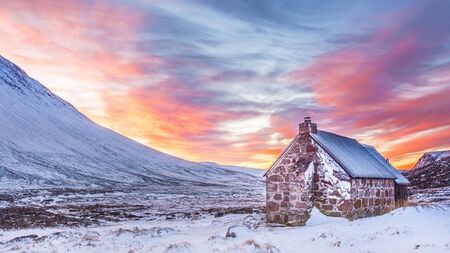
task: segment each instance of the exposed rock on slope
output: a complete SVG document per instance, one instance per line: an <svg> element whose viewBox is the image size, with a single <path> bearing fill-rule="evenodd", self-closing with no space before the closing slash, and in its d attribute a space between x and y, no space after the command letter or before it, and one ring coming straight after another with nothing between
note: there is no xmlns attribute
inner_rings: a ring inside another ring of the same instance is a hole
<svg viewBox="0 0 450 253"><path fill-rule="evenodd" d="M407 178L411 183L411 187L418 189L432 188L445 187L450 186L450 151L443 151L439 152L432 152L424 154L419 160L412 170L407 173Z"/></svg>
<svg viewBox="0 0 450 253"><path fill-rule="evenodd" d="M426 153L421 157L413 168L412 170L421 170L419 169L427 165L441 160L450 157L450 151L437 151L435 152L430 152Z"/></svg>

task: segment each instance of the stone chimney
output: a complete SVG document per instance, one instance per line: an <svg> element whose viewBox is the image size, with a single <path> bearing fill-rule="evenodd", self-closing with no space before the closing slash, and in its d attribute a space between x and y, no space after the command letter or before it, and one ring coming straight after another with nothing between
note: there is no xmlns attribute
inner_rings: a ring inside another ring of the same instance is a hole
<svg viewBox="0 0 450 253"><path fill-rule="evenodd" d="M299 124L299 134L303 135L306 134L313 133L317 133L317 124L311 122L311 117L305 117L304 120L304 122Z"/></svg>

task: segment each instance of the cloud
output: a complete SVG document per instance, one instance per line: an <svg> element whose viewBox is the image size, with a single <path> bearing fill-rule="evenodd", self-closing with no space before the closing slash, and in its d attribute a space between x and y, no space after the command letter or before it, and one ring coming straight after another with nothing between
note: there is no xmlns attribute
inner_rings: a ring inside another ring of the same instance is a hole
<svg viewBox="0 0 450 253"><path fill-rule="evenodd" d="M192 160L205 160L266 168L296 133L298 123L306 115L312 116L323 129L356 137L374 144L395 161L403 164L406 158L428 149L449 147L446 136L445 126L450 122L444 109L449 107L446 97L450 75L448 59L448 5L445 1L413 4L376 2L353 5L351 9L341 3L323 4L286 1L262 4L256 1L97 1L6 1L0 10L1 53L20 65L29 73L99 123L157 149Z"/></svg>
<svg viewBox="0 0 450 253"><path fill-rule="evenodd" d="M414 143L415 138L403 144L409 146L389 145L390 142L424 131L450 125L450 116L445 112L450 106L450 101L446 98L450 91L449 83L436 85L435 75L439 69L441 78L448 80L442 73L448 73L449 67L435 62L448 53L449 36L441 31L450 30L450 23L446 17L448 8L445 3L433 1L413 6L399 13L383 16L383 26L366 36L367 40L361 43L359 36L356 44L347 39L346 46L319 56L312 64L293 73L292 77L295 82L311 86L320 107L328 108L329 112L325 116L336 125L343 124L338 131L345 134L355 136L369 132L374 133L366 137L375 143L389 155L398 160L402 156L436 147L450 147L447 137L438 143L434 141L439 134L446 135L439 132L429 136L422 136L420 140L429 139L428 145L425 140L419 145Z"/></svg>
<svg viewBox="0 0 450 253"><path fill-rule="evenodd" d="M144 14L137 10L107 2L99 1L53 1L40 0L36 1L8 1L3 3L0 12L0 18L2 22L0 33L3 39L0 45L0 52L24 68L28 73L77 106L84 112L90 115L102 114L103 101L99 101L99 93L106 89L112 89L119 83L131 82L138 78L141 71L135 62L153 62L157 60L149 56L139 57L138 61L133 54L134 42Z"/></svg>

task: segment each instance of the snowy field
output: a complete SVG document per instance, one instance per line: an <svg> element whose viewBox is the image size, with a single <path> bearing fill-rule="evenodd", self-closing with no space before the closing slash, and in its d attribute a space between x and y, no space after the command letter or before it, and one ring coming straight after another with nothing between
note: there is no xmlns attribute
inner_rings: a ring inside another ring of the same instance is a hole
<svg viewBox="0 0 450 253"><path fill-rule="evenodd" d="M255 181L252 187L239 185L231 186L173 187L97 189L49 189L0 192L0 229L0 253L9 252L34 252L39 253L52 252L93 252L97 253L122 252L126 253L153 252L190 252L194 253L211 252L302 252L346 252L380 253L425 252L435 253L450 252L450 188L429 189L416 192L410 198L411 207L396 210L386 215L350 221L340 218L324 217L316 209L305 227L276 227L265 224L264 214L265 196L263 181Z"/></svg>
<svg viewBox="0 0 450 253"><path fill-rule="evenodd" d="M450 252L450 205L430 205L421 207L410 207L396 210L386 215L352 221L339 218L325 217L315 210L311 218L306 226L294 228L286 227L272 227L265 225L262 214L233 214L217 217L205 215L197 219L186 219L139 221L128 221L84 228L55 228L0 231L0 252L147 252L305 252L378 252L382 253L397 252Z"/></svg>
<svg viewBox="0 0 450 253"><path fill-rule="evenodd" d="M411 194L409 197L409 202L411 205L434 204L438 203L439 204L446 204L450 205L450 186L446 186L448 187L431 188L423 189L413 189L411 190Z"/></svg>
<svg viewBox="0 0 450 253"><path fill-rule="evenodd" d="M265 204L263 182L255 181L252 187L228 186L176 187L158 187L110 189L92 189L88 190L72 189L52 189L17 191L0 191L0 229L15 229L39 227L66 226L81 226L102 225L113 222L132 220L156 220L161 219L170 220L182 218L196 219L202 215L208 214L218 216L222 216L229 213L240 214L247 214L255 212L262 213Z"/></svg>

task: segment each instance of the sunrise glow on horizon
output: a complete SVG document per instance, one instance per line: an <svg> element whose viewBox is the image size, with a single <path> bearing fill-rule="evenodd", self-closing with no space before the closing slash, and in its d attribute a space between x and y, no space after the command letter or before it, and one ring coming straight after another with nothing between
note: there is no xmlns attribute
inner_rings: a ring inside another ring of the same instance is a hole
<svg viewBox="0 0 450 253"><path fill-rule="evenodd" d="M182 1L74 1L76 0L5 1L0 9L0 54L17 64L29 74L99 124L160 151L193 161L205 161L267 169L296 134L298 125L305 116L311 116L320 129L354 138L365 144L373 145L399 169L410 169L424 151L450 150L450 34L450 1L359 1L350 6L347 2L289 1L206 1L202 0Z"/></svg>

